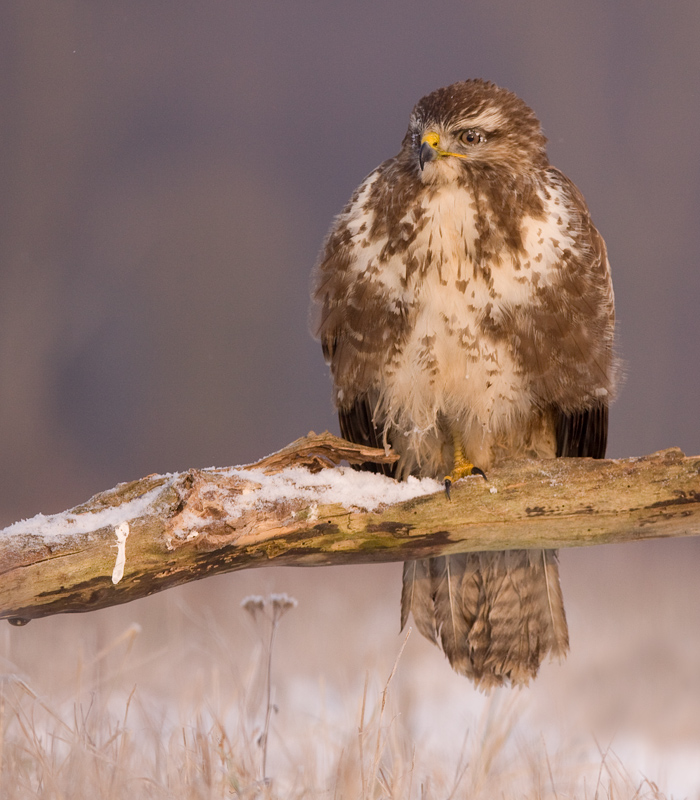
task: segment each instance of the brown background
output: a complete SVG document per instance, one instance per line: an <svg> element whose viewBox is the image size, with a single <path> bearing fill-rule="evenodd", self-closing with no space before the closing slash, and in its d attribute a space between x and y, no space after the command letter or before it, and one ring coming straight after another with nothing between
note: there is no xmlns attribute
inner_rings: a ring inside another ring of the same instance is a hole
<svg viewBox="0 0 700 800"><path fill-rule="evenodd" d="M516 91L537 111L549 138L550 159L578 184L609 247L617 298L619 343L627 378L612 413L609 456L639 455L672 445L700 454L699 403L700 195L700 3L689 2L386 2L76 2L2 3L0 17L0 524L73 506L103 488L150 473L252 461L310 430L338 430L331 410L329 377L307 324L309 274L330 221L365 174L398 150L412 106L425 92L459 79L484 76ZM603 698L597 713L637 734L700 737L700 631L696 582L700 545L691 540L564 553L561 562L575 652L540 692L564 698ZM42 621L4 634L18 663L29 669L42 645L73 634L81 639L136 618L150 637L179 601L233 616L245 591L289 590L303 596L287 658L313 679L330 662L313 659L313 646L342 625L357 662L344 661L349 675L362 674L369 640L395 654L399 567L358 568L334 571L280 571L230 576L95 616ZM440 655L412 647L446 681L452 681ZM454 691L472 691L457 681Z"/></svg>

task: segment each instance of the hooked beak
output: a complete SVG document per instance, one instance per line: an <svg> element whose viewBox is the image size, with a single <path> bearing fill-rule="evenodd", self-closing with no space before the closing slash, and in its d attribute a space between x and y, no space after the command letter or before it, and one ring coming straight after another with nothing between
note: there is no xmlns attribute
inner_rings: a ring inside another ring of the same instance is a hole
<svg viewBox="0 0 700 800"><path fill-rule="evenodd" d="M433 146L425 140L420 147L419 156L419 163L422 171L425 163L437 159L439 155Z"/></svg>
<svg viewBox="0 0 700 800"><path fill-rule="evenodd" d="M421 145L419 153L419 163L422 171L424 167L424 164L440 157L441 153L439 146L440 138L437 133L431 131L424 134L421 139Z"/></svg>

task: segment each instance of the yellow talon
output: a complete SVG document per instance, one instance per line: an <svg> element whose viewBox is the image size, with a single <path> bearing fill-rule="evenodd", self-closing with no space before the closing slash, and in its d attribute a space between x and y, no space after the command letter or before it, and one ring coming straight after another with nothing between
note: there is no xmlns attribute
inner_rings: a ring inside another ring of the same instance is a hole
<svg viewBox="0 0 700 800"><path fill-rule="evenodd" d="M453 443L454 447L453 466L451 473L444 478L444 483L447 500L451 499L450 494L450 490L453 483L462 478L471 475L481 475L487 481L485 473L466 459L463 449L461 439L458 433L453 432Z"/></svg>

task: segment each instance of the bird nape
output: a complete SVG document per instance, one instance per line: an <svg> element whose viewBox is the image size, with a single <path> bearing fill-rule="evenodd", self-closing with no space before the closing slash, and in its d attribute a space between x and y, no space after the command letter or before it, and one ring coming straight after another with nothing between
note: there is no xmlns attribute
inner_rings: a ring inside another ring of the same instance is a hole
<svg viewBox="0 0 700 800"><path fill-rule="evenodd" d="M413 474L452 482L476 469L486 472L501 460L517 457L605 456L608 408L614 393L616 366L613 350L614 300L605 243L593 224L581 193L567 177L549 164L541 125L532 110L513 93L483 80L467 80L432 92L415 105L399 153L371 171L334 222L316 268L313 296L318 312L318 335L331 371L342 436L372 447L390 445L401 457L394 467L381 469L399 479ZM401 621L411 612L420 631L443 649L453 668L482 687L529 682L547 654L562 656L568 651L568 636L555 550L510 550L433 558L404 564Z"/></svg>

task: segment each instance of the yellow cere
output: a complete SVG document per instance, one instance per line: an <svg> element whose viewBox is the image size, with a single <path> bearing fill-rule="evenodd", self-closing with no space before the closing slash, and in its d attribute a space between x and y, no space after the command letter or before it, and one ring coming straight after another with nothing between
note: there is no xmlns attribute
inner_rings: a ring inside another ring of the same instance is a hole
<svg viewBox="0 0 700 800"><path fill-rule="evenodd" d="M426 143L426 142L435 149L438 149L439 141L439 135L434 132L429 132L423 135L421 140L421 144Z"/></svg>

